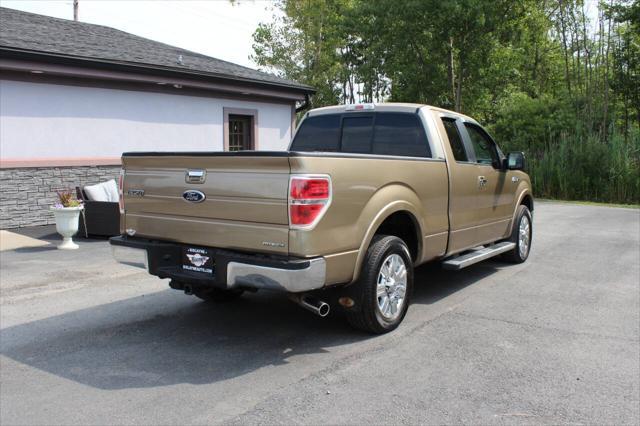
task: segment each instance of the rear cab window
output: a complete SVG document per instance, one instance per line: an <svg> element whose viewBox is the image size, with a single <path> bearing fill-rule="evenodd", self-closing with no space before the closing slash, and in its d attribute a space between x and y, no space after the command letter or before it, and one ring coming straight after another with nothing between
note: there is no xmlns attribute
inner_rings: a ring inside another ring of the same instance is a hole
<svg viewBox="0 0 640 426"><path fill-rule="evenodd" d="M373 129L373 116L351 116L349 117L344 117L342 122L341 143L341 152L354 153L362 153L367 154L371 153L371 144Z"/></svg>
<svg viewBox="0 0 640 426"><path fill-rule="evenodd" d="M422 122L416 113L400 112L369 112L365 113L343 113L329 114L309 117L303 121L291 145L291 151L304 152L337 152L357 154L369 154L385 156L398 156L432 158L432 155Z"/></svg>
<svg viewBox="0 0 640 426"><path fill-rule="evenodd" d="M417 114L401 113L381 113L376 117L375 130L375 134L373 142L373 153L381 155L395 155L417 157L432 157L427 138L424 132L424 128Z"/></svg>
<svg viewBox="0 0 640 426"><path fill-rule="evenodd" d="M292 151L309 152L307 151L334 152L339 152L340 130L340 126L341 116L334 114L310 117L304 120L297 132L291 148Z"/></svg>
<svg viewBox="0 0 640 426"><path fill-rule="evenodd" d="M454 159L458 162L467 162L469 161L467 153L455 119L447 118L443 117L442 122L446 131L449 142L453 153Z"/></svg>

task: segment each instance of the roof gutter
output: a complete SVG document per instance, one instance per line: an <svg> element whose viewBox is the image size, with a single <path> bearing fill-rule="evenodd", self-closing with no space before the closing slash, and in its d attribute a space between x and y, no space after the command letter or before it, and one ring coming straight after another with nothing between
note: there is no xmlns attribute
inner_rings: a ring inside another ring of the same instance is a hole
<svg viewBox="0 0 640 426"><path fill-rule="evenodd" d="M71 63L76 65L91 66L97 67L104 66L130 71L139 71L168 73L201 78L213 78L241 83L254 84L299 92L303 92L305 97L316 92L314 88L304 85L291 85L280 83L234 76L232 75L197 71L159 65L136 63L103 59L92 58L38 51L19 49L4 46L0 46L0 50L5 58L9 57L24 59L36 59L45 60L58 63Z"/></svg>

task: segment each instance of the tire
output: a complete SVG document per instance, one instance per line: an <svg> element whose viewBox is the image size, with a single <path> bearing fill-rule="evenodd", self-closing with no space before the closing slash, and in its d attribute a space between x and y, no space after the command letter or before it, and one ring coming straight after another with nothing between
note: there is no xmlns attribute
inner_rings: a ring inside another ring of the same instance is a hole
<svg viewBox="0 0 640 426"><path fill-rule="evenodd" d="M526 261L530 253L533 233L533 227L532 216L527 206L523 205L520 205L517 210L516 221L514 224L511 236L507 241L514 242L516 245L514 249L508 252L503 255L504 259L513 263L522 263Z"/></svg>
<svg viewBox="0 0 640 426"><path fill-rule="evenodd" d="M194 289L193 294L197 297L205 301L210 302L222 303L237 300L243 294L243 290L231 290L215 288L208 288L204 289Z"/></svg>
<svg viewBox="0 0 640 426"><path fill-rule="evenodd" d="M413 263L407 247L403 240L394 236L376 235L372 241L368 249L357 285L362 288L362 301L360 309L346 312L347 321L354 327L371 333L380 334L392 331L401 323L407 311L409 305L413 287ZM384 294L378 293L378 286ZM389 271L390 267L397 271ZM385 282L385 274L388 278ZM380 279L381 285L377 285Z"/></svg>

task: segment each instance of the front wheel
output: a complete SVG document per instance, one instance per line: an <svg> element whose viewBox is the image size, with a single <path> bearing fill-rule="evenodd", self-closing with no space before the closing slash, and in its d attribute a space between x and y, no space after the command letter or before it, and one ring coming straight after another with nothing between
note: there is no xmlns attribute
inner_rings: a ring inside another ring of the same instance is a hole
<svg viewBox="0 0 640 426"><path fill-rule="evenodd" d="M385 333L397 328L402 321L407 311L413 286L413 267L409 251L404 241L396 236L375 236L367 252L359 280L363 292L362 303L359 310L347 311L346 316L351 325L362 330L379 334Z"/></svg>
<svg viewBox="0 0 640 426"><path fill-rule="evenodd" d="M504 258L509 261L515 263L522 263L526 261L529 255L531 247L533 230L531 213L526 205L520 205L517 212L516 221L514 224L511 237L508 241L513 242L516 244L514 249L504 254Z"/></svg>

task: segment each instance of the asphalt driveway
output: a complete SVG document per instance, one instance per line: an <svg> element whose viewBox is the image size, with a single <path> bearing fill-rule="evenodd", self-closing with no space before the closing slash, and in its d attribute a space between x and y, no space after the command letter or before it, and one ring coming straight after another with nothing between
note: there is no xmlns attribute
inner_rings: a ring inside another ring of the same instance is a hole
<svg viewBox="0 0 640 426"><path fill-rule="evenodd" d="M262 293L245 295L239 303L211 305L169 289L166 282L113 262L106 241L81 242L81 250L63 253L48 245L0 252L0 424L103 424L304 423L308 424L453 423L542 423L639 424L640 416L640 210L541 202L535 206L533 250L527 264L513 266L492 260L458 272L443 271L435 265L418 269L414 302L402 326L390 335L372 337L350 329L337 314L321 319L277 295ZM33 235L48 240L54 236Z"/></svg>

